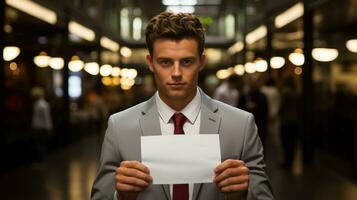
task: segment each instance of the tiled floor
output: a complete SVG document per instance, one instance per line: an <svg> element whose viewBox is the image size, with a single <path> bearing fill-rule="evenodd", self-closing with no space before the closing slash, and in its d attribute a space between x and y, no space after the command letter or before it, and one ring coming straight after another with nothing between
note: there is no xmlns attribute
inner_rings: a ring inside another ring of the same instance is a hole
<svg viewBox="0 0 357 200"><path fill-rule="evenodd" d="M98 142L97 138L89 137L74 145L50 155L46 161L41 165L35 164L20 167L0 176L0 181L1 195L0 199L5 200L18 200L22 199L33 200L88 200L90 197L90 189L97 169L98 151ZM357 183L339 175L325 167L306 169L302 170L301 166L298 161L294 169L294 174L286 170L279 169L276 157L271 156L276 154L271 152L267 159L269 166L268 171L274 190L275 196L277 200L357 200Z"/></svg>

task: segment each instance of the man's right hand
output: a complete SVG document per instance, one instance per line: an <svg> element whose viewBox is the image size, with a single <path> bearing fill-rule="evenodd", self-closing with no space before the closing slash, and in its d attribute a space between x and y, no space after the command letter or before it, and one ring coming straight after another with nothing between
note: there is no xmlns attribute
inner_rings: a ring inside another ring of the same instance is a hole
<svg viewBox="0 0 357 200"><path fill-rule="evenodd" d="M116 170L115 181L115 187L117 192L117 196L118 200L125 199L136 199L139 193L149 186L152 181L152 178L149 173L150 173L149 168L137 161L123 161L120 165Z"/></svg>

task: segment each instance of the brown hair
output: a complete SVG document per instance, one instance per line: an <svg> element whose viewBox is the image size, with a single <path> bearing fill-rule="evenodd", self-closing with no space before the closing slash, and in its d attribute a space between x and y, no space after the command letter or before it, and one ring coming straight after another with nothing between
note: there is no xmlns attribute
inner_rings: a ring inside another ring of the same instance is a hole
<svg viewBox="0 0 357 200"><path fill-rule="evenodd" d="M171 39L177 41L188 38L192 38L196 40L198 45L198 52L200 56L203 53L205 40L205 31L201 23L197 17L192 14L188 13L179 13L163 12L158 15L152 18L147 26L145 33L147 47L151 55L153 55L153 45L156 39Z"/></svg>

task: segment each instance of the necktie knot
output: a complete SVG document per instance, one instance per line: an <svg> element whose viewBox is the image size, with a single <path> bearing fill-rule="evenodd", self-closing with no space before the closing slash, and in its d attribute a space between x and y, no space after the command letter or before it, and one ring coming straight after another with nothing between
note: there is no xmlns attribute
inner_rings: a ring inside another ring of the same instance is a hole
<svg viewBox="0 0 357 200"><path fill-rule="evenodd" d="M178 113L174 114L172 118L173 118L175 130L174 129L174 134L184 134L183 126L186 120L186 117L181 113Z"/></svg>

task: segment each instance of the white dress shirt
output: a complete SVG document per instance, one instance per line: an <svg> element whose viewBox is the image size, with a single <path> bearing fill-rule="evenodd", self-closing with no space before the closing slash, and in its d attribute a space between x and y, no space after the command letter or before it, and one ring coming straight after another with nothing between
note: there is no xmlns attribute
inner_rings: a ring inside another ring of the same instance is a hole
<svg viewBox="0 0 357 200"><path fill-rule="evenodd" d="M174 114L179 112L183 114L187 119L183 126L184 133L187 135L199 134L200 125L201 111L201 95L198 89L197 90L196 95L190 103L184 108L180 111L176 111L174 110L161 100L158 92L156 92L155 97L156 102L160 118L160 126L162 135L174 135L174 123L172 117ZM193 190L193 184L189 184L189 200L192 200ZM170 187L171 199L173 192L173 186L171 183Z"/></svg>

